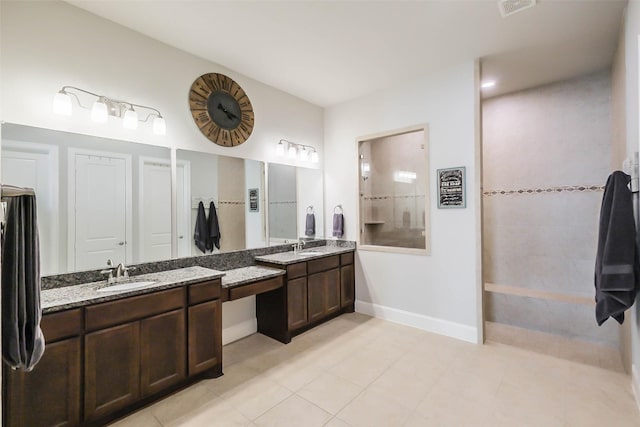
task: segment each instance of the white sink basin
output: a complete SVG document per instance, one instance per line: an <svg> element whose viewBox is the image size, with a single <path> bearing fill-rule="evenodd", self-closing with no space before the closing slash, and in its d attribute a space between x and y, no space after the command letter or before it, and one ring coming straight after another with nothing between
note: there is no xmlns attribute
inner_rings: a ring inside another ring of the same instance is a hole
<svg viewBox="0 0 640 427"><path fill-rule="evenodd" d="M298 252L298 256L315 256L322 255L326 254L324 252L314 251L306 251L302 252Z"/></svg>
<svg viewBox="0 0 640 427"><path fill-rule="evenodd" d="M143 288L152 285L157 282L151 281L138 281L136 282L131 282L113 285L108 286L101 288L95 290L98 292L112 292L130 290Z"/></svg>

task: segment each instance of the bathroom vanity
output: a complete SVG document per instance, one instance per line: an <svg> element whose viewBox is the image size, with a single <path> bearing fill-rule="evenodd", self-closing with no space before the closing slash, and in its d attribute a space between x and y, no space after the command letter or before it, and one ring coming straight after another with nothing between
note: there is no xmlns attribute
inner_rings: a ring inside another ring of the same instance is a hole
<svg viewBox="0 0 640 427"><path fill-rule="evenodd" d="M258 295L256 299L256 313L259 332L284 343L289 343L292 337L340 314L354 311L355 294L354 265L353 250L325 246L306 251L280 253L255 258L260 265L286 269L285 286L277 291Z"/></svg>
<svg viewBox="0 0 640 427"><path fill-rule="evenodd" d="M222 375L222 303L255 295L258 331L284 343L290 342L292 337L339 314L354 310L354 246L316 246L300 252L289 251L290 247L254 249L136 266L140 270L174 268L130 277L132 289L113 291L117 285L105 281L58 285L43 290L41 295L43 314L41 325L46 341L45 355L31 372L3 370L3 418L7 427L70 426L86 426L103 425L203 378L215 378ZM95 272L84 272L73 279L100 276ZM194 261L206 265L177 268ZM224 267L224 271L215 269L216 265Z"/></svg>
<svg viewBox="0 0 640 427"><path fill-rule="evenodd" d="M146 275L145 280L154 280L156 287L108 295L97 291L96 284L79 285L65 291L56 289L52 298L43 290L44 313L41 325L46 339L46 352L32 372L5 370L5 418L8 426L63 426L103 424L176 389L204 377L222 376L221 305L221 272L199 267L192 267L167 272ZM67 291L67 300L55 302L55 295Z"/></svg>

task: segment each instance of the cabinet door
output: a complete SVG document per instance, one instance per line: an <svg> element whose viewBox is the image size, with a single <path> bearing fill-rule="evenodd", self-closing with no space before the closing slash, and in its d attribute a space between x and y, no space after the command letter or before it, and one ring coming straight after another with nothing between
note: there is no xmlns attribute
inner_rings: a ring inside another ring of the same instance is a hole
<svg viewBox="0 0 640 427"><path fill-rule="evenodd" d="M343 308L350 305L354 303L355 299L355 288L354 265L352 264L348 265L341 266L341 307Z"/></svg>
<svg viewBox="0 0 640 427"><path fill-rule="evenodd" d="M308 278L308 288L309 322L313 322L333 313L340 309L340 273L338 268L311 275Z"/></svg>
<svg viewBox="0 0 640 427"><path fill-rule="evenodd" d="M306 277L302 277L293 280L289 280L287 284L287 302L288 324L289 330L293 330L306 325L308 323L307 312L307 281Z"/></svg>
<svg viewBox="0 0 640 427"><path fill-rule="evenodd" d="M325 272L309 275L308 278L308 299L309 321L310 323L320 319L324 316L326 310L325 307L325 288L326 276Z"/></svg>
<svg viewBox="0 0 640 427"><path fill-rule="evenodd" d="M143 397L159 392L185 378L186 374L185 337L185 311L180 309L142 320L140 324L141 378L141 392Z"/></svg>
<svg viewBox="0 0 640 427"><path fill-rule="evenodd" d="M93 419L98 418L122 408L136 401L140 394L140 371L139 322L134 322L91 333L85 336L85 419Z"/></svg>
<svg viewBox="0 0 640 427"><path fill-rule="evenodd" d="M81 339L77 337L45 345L46 350L42 358L31 372L5 370L7 390L5 396L6 419L8 427L78 426L80 422L81 388L80 380L81 376L80 356L81 352Z"/></svg>
<svg viewBox="0 0 640 427"><path fill-rule="evenodd" d="M222 331L221 304L219 299L192 306L188 308L188 374L191 376L208 370L218 366L221 370L222 358L222 341L221 337Z"/></svg>
<svg viewBox="0 0 640 427"><path fill-rule="evenodd" d="M324 314L328 315L339 311L341 307L340 302L341 289L340 288L340 269L337 268L324 272L324 295L325 307Z"/></svg>

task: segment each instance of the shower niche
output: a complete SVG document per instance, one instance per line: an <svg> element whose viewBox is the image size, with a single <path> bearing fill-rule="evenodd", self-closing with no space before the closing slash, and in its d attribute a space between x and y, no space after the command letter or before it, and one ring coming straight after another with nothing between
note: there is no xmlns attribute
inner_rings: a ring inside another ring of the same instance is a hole
<svg viewBox="0 0 640 427"><path fill-rule="evenodd" d="M426 125L425 125L364 137L358 139L359 161L359 247L362 249L429 254L429 208L428 129Z"/></svg>

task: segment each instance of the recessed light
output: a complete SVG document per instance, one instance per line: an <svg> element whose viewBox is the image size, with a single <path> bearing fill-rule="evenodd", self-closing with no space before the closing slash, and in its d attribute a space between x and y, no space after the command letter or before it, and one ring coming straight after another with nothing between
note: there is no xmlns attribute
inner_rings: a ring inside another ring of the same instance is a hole
<svg viewBox="0 0 640 427"><path fill-rule="evenodd" d="M486 81L481 84L481 88L484 89L486 89L494 87L496 85L496 81L492 80L488 81Z"/></svg>

